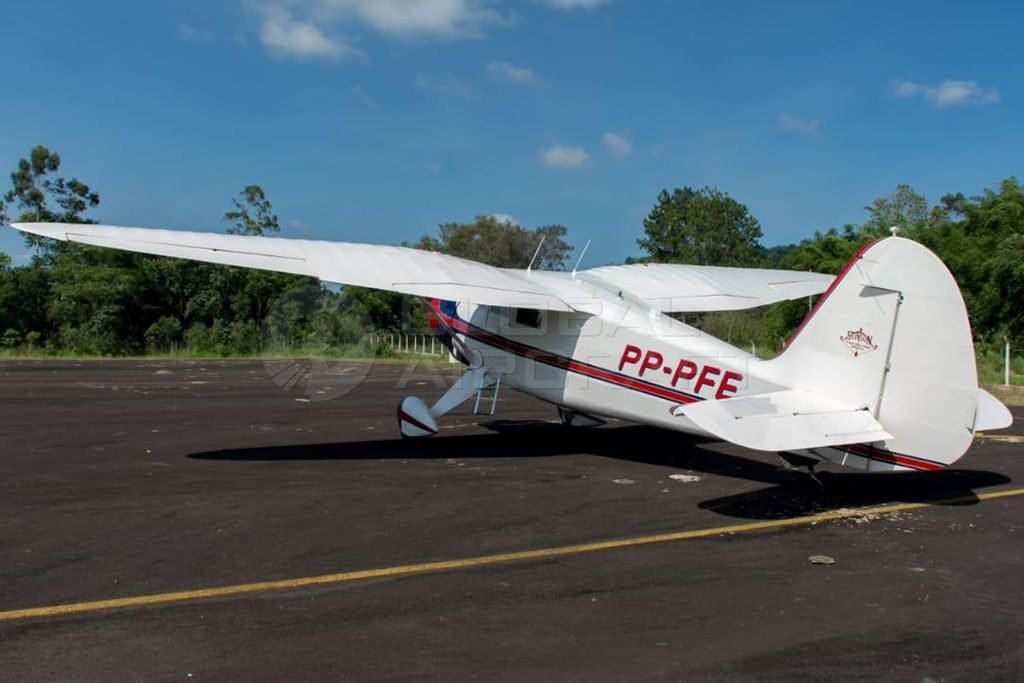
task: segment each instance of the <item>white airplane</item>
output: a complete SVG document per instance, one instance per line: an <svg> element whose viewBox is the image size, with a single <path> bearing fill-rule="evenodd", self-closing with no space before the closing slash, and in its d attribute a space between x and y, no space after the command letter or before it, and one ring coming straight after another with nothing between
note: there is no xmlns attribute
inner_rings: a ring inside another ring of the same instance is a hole
<svg viewBox="0 0 1024 683"><path fill-rule="evenodd" d="M775 451L808 465L824 461L868 471L936 470L954 463L967 451L977 431L1009 427L1013 417L1002 403L978 386L972 337L965 306L955 280L937 256L916 242L894 236L868 244L835 277L806 272L663 264L637 264L558 272L498 268L452 256L402 247L93 225L21 223L12 227L44 237L143 253L311 276L324 281L400 292L429 300L438 333L468 368L461 379L430 407L416 396L403 399L398 408L399 428L405 438L436 435L438 418L486 390L497 391L507 385L557 406L564 424L582 427L599 425L609 417L715 438L756 450ZM825 292L777 357L766 361L674 319L666 314L744 309Z"/></svg>

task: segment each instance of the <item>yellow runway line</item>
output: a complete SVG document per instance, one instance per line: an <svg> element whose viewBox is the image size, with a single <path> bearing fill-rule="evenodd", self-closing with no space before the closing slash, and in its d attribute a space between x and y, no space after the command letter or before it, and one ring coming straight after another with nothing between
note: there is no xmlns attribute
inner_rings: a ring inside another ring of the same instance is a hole
<svg viewBox="0 0 1024 683"><path fill-rule="evenodd" d="M1012 443L1024 443L1024 435L990 434L980 432L975 434L975 438Z"/></svg>
<svg viewBox="0 0 1024 683"><path fill-rule="evenodd" d="M896 503L870 507L839 510L798 517L632 537L479 556L313 576L223 586L12 610L0 611L0 622L39 617L49 617L131 607L183 602L211 598L285 590L313 586L468 568L526 560L548 558L646 545L704 538L722 535L806 525L813 523L918 509L934 506L996 499L1024 495L1024 487L927 502Z"/></svg>

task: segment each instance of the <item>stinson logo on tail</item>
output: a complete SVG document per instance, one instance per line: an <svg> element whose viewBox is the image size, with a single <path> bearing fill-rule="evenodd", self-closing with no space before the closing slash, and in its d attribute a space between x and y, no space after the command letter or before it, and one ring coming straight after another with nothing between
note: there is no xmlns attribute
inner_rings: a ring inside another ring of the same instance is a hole
<svg viewBox="0 0 1024 683"><path fill-rule="evenodd" d="M846 335L840 337L840 341L846 345L853 353L856 358L862 353L866 353L877 350L878 346L873 343L873 337L865 332L861 328L857 330L849 330Z"/></svg>

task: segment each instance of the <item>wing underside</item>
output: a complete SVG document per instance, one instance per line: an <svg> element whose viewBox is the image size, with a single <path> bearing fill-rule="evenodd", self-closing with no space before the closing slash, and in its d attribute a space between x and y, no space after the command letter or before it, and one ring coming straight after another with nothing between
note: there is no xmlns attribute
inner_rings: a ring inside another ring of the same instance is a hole
<svg viewBox="0 0 1024 683"><path fill-rule="evenodd" d="M24 232L101 247L243 267L306 275L325 281L393 291L406 294L496 306L572 311L575 307L558 293L571 292L563 287L574 279L569 273L545 273L546 278L523 270L499 268L453 256L411 248L366 244L86 224L22 223L13 226ZM791 271L666 264L635 264L588 269L575 274L575 279L614 293L624 292L662 312L696 312L752 308L782 300L800 298L822 292L832 280L831 276ZM553 290L544 283L561 285Z"/></svg>
<svg viewBox="0 0 1024 683"><path fill-rule="evenodd" d="M595 268L578 273L581 278L613 291L624 291L664 313L700 312L748 309L784 300L797 299L822 293L833 280L833 276L810 272L675 264L630 264Z"/></svg>
<svg viewBox="0 0 1024 683"><path fill-rule="evenodd" d="M513 270L499 268L452 256L404 247L281 238L83 224L56 224L22 223L12 226L22 231L55 239L148 254L311 276L324 281L379 289L420 296L488 305L570 311L571 307L540 284Z"/></svg>

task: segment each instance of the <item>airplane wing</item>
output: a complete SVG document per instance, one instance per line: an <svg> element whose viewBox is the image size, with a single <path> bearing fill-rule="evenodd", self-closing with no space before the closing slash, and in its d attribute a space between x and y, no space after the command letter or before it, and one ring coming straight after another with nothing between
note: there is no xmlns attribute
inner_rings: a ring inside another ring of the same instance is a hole
<svg viewBox="0 0 1024 683"><path fill-rule="evenodd" d="M21 231L55 239L149 254L310 276L324 281L392 291L411 295L489 305L568 311L574 310L538 282L528 279L525 272L498 268L462 258L405 247L182 231L86 224L40 223L18 223L11 226Z"/></svg>
<svg viewBox="0 0 1024 683"><path fill-rule="evenodd" d="M801 298L822 293L835 277L809 272L763 269L673 264L629 264L625 265L600 267L578 272L577 277L613 291L624 291L644 301L654 308L665 313L699 312L748 309L784 300Z"/></svg>
<svg viewBox="0 0 1024 683"><path fill-rule="evenodd" d="M719 400L698 402L677 408L678 413L693 421L697 426L723 439L751 449L771 451L788 451L860 443L869 443L893 438L868 411L823 396L800 390L793 389Z"/></svg>

